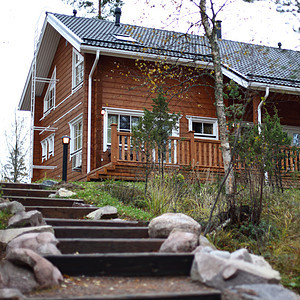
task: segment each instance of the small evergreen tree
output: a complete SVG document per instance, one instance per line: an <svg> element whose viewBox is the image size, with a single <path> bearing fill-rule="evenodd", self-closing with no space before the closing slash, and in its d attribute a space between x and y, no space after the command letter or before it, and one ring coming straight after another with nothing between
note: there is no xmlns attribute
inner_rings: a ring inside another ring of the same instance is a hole
<svg viewBox="0 0 300 300"><path fill-rule="evenodd" d="M28 177L28 172L26 164L26 160L27 152L25 149L25 145L28 137L25 131L25 122L24 118L18 118L15 112L15 118L11 134L6 133L6 137L8 152L8 158L6 163L2 168L2 176L3 180L10 182L21 182Z"/></svg>

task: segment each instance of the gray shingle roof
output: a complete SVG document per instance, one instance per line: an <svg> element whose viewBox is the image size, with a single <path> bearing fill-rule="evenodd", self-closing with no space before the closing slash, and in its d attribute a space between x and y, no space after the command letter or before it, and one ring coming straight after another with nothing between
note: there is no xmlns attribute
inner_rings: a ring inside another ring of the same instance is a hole
<svg viewBox="0 0 300 300"><path fill-rule="evenodd" d="M138 26L121 24L120 26L116 26L114 22L106 21L93 18L86 18L70 16L58 14L53 14L56 18L81 39L84 45L138 52L150 54L163 55L179 58L211 61L210 49L206 39L201 36L181 33ZM253 81L261 83L294 87L300 88L300 51L295 51L224 40L220 40L219 42L223 63L229 70L237 74L250 82ZM129 35L138 42L129 42L118 40L114 35Z"/></svg>

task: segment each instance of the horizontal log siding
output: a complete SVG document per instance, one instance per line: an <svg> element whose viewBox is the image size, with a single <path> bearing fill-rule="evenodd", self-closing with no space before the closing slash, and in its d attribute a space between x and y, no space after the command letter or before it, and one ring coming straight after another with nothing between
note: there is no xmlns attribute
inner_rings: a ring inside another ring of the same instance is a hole
<svg viewBox="0 0 300 300"><path fill-rule="evenodd" d="M41 134L39 130L35 132L34 154L34 165L51 166L57 166L57 168L52 170L44 169L35 169L34 172L33 181L38 179L45 178L61 179L62 169L62 161L63 147L61 139L62 135L70 135L69 122L83 112L84 106L84 96L86 92L86 81L82 87L72 95L72 47L65 39L61 38L48 76L50 78L55 66L56 68L56 77L58 81L56 85L56 109L51 111L47 116L43 117L43 106L44 96L49 85L45 85L44 91L41 98L36 100L36 108L35 126L45 127L49 126L57 128L55 132L54 149L54 156L53 156L42 163L41 158L41 147L40 142L52 134L53 132L46 131ZM76 180L82 177L81 173L72 171L71 166L71 161L68 159L68 180ZM76 109L72 110L79 102L83 102ZM64 118L60 118L65 114ZM68 113L71 109L72 111ZM86 163L84 167L86 168Z"/></svg>

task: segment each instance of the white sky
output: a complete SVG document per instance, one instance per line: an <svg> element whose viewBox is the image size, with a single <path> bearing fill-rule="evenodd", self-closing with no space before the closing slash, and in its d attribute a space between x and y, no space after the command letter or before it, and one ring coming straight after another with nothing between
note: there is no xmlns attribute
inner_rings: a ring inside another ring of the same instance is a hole
<svg viewBox="0 0 300 300"><path fill-rule="evenodd" d="M0 116L0 138L2 142L0 149L0 162L5 163L6 145L4 132L10 130L14 115L14 111L18 105L33 56L35 29L39 29L38 34L45 18L45 11L49 11L71 15L73 8L63 4L61 0L14 0L13 2L5 1L1 4L0 19L0 99L1 103ZM222 30L223 38L277 47L277 43L281 41L282 47L300 51L300 33L293 32L291 24L300 24L300 16L292 18L288 15L277 13L275 5L267 1L258 1L253 4L238 0L232 0L219 16L222 21ZM173 11L169 8L162 9L160 4L166 1L160 0L150 0L155 7L143 9L135 4L139 0L125 0L126 4L122 10L121 22L126 23L161 28L172 29L185 32L187 28L183 18L167 27L159 20L165 20L166 25L168 16ZM198 14L187 15L186 20L199 20Z"/></svg>

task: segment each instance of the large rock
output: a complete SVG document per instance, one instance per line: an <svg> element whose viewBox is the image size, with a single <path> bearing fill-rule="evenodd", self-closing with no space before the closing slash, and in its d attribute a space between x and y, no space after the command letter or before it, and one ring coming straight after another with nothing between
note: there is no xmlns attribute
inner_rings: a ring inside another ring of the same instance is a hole
<svg viewBox="0 0 300 300"><path fill-rule="evenodd" d="M195 255L191 271L191 276L193 280L199 281L205 284L216 288L222 290L231 286L246 284L273 283L278 284L280 280L280 274L275 270L263 267L238 259L228 259L224 258L219 255L215 255L211 253L196 252ZM224 255L225 258L228 255Z"/></svg>
<svg viewBox="0 0 300 300"><path fill-rule="evenodd" d="M8 228L31 227L29 226L39 226L46 225L46 223L43 218L42 213L36 210L32 210L27 212L23 211L16 214L9 219L8 224Z"/></svg>
<svg viewBox="0 0 300 300"><path fill-rule="evenodd" d="M24 206L20 203L16 201L11 201L13 202L6 202L0 203L0 211L7 211L8 213L15 214L20 212L25 211L25 210Z"/></svg>
<svg viewBox="0 0 300 300"><path fill-rule="evenodd" d="M7 260L3 260L0 264L0 289L7 288L12 288L20 290L23 293L29 292L34 289L38 288L39 285L35 278L34 274L27 266L16 265L11 262Z"/></svg>
<svg viewBox="0 0 300 300"><path fill-rule="evenodd" d="M284 299L289 300L300 300L300 297L291 291L287 289L280 285L270 284L255 284L251 285L246 284L241 286L230 287L222 292L222 300L282 300Z"/></svg>
<svg viewBox="0 0 300 300"><path fill-rule="evenodd" d="M118 216L118 212L116 208L112 206L104 206L92 212L87 215L87 218L94 220L106 219L110 219L117 218Z"/></svg>
<svg viewBox="0 0 300 300"><path fill-rule="evenodd" d="M190 217L181 213L167 213L162 215L151 220L149 224L149 236L152 238L165 238L169 236L170 232L174 229L178 229L182 231L195 233L198 237L201 232L201 228L200 224Z"/></svg>
<svg viewBox="0 0 300 300"><path fill-rule="evenodd" d="M20 300L21 300L25 299L23 295L18 289L10 288L3 288L5 289L0 289L0 299Z"/></svg>
<svg viewBox="0 0 300 300"><path fill-rule="evenodd" d="M160 248L159 252L168 253L180 253L191 252L197 247L198 243L198 237L195 233L189 232L184 232L176 229L172 231L168 237L163 243Z"/></svg>
<svg viewBox="0 0 300 300"><path fill-rule="evenodd" d="M58 197L70 197L76 195L76 193L68 190L64 188L60 188L55 194L51 194L47 197L53 198Z"/></svg>
<svg viewBox="0 0 300 300"><path fill-rule="evenodd" d="M10 241L24 233L34 233L49 232L53 234L54 234L54 231L52 226L48 225L43 225L45 226L31 227L18 228L10 229L0 230L0 250L3 251L4 251L7 245Z"/></svg>
<svg viewBox="0 0 300 300"><path fill-rule="evenodd" d="M48 232L44 232L42 233L27 233L17 237L8 243L6 250L7 254L14 249L21 248L29 249L32 250L42 256L53 255L60 255L61 253L57 248L56 246L58 242L53 233Z"/></svg>
<svg viewBox="0 0 300 300"><path fill-rule="evenodd" d="M43 288L54 286L59 284L60 281L63 281L63 278L59 270L48 261L33 251L29 249L13 249L7 254L6 259L16 264L23 264L33 269L35 277L40 287Z"/></svg>

